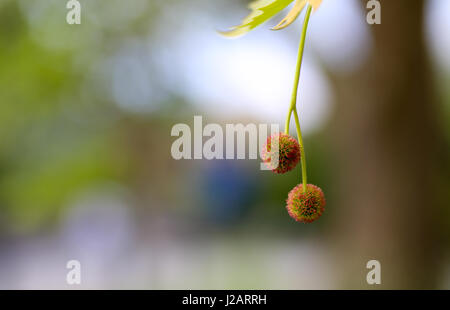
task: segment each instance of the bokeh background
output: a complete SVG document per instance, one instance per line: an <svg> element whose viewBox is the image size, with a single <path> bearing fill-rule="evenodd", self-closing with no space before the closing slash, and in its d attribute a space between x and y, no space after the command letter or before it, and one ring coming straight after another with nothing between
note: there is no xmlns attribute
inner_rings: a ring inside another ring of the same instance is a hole
<svg viewBox="0 0 450 310"><path fill-rule="evenodd" d="M282 123L288 108L302 18L282 32L268 31L282 16L238 40L228 40L215 33L238 23L248 13L246 0L82 0L82 25L66 24L66 0L1 0L0 5L0 289L309 289L374 288L366 284L366 263L373 258L381 262L382 284L376 288L450 288L450 0L382 0L382 25L370 26L366 23L366 0L326 0L311 19L299 92L299 104L309 168L309 180L323 189L327 199L326 213L317 222L307 225L294 222L285 211L286 194L300 181L300 169L282 177L259 169L259 160L174 160L170 155L172 126L180 122L192 126L194 115L201 115L205 123ZM81 286L68 286L66 263L73 258L81 262Z"/></svg>

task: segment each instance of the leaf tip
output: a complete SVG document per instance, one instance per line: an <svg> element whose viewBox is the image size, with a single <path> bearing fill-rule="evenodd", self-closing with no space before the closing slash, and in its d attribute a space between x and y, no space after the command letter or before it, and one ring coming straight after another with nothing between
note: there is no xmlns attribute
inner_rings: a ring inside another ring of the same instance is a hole
<svg viewBox="0 0 450 310"><path fill-rule="evenodd" d="M250 27L235 27L225 31L215 31L219 34L224 37L229 38L237 38L242 36L248 32L250 31Z"/></svg>

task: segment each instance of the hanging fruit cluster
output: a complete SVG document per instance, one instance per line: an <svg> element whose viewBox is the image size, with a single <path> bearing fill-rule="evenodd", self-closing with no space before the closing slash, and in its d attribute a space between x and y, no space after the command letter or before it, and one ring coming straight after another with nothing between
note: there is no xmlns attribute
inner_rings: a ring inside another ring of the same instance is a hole
<svg viewBox="0 0 450 310"><path fill-rule="evenodd" d="M306 159L297 107L297 97L306 36L309 20L313 9L317 10L323 0L296 0L292 8L285 18L276 26L272 30L279 30L285 28L294 22L306 6L306 10L298 53L298 57L291 101L286 119L285 128L284 133L278 133L269 137L262 151L262 159L274 173L281 174L291 171L297 166L298 162L301 162L302 179L302 183L293 188L289 193L286 202L286 207L289 214L295 221L306 223L311 223L320 217L323 213L326 202L323 192L319 187L307 183ZM235 37L243 35L272 18L279 13L295 0L258 0L250 3L251 13L243 20L241 24L221 33L228 37ZM297 134L297 139L289 135L289 126L292 115L294 115Z"/></svg>

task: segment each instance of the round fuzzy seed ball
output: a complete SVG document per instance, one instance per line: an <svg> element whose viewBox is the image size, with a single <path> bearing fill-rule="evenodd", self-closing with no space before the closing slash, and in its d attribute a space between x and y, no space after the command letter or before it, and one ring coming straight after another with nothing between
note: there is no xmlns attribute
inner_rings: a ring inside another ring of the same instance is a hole
<svg viewBox="0 0 450 310"><path fill-rule="evenodd" d="M290 191L288 195L287 204L286 208L290 216L298 222L310 223L318 219L322 215L326 203L324 195L322 190L318 187L314 185L310 184L307 185L307 189L305 193L303 191L303 186L304 185L300 184Z"/></svg>
<svg viewBox="0 0 450 310"><path fill-rule="evenodd" d="M262 153L262 159L265 164L274 172L278 174L282 174L287 172L293 170L298 163L300 159L300 148L299 144L297 140L291 136L284 133L276 133L268 138L263 148ZM278 162L273 162L272 164L271 157L275 150L271 151L272 142L274 145L278 145L279 150Z"/></svg>

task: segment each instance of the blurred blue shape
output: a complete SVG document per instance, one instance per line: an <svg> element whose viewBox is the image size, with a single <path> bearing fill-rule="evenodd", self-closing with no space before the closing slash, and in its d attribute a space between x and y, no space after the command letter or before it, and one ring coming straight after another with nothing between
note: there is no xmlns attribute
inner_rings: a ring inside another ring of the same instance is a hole
<svg viewBox="0 0 450 310"><path fill-rule="evenodd" d="M208 219L216 224L227 225L234 224L243 219L251 207L255 196L256 190L255 184L247 170L242 168L242 165L236 161L224 160L217 160L211 162L206 171L204 177L201 195L206 208L205 212Z"/></svg>

